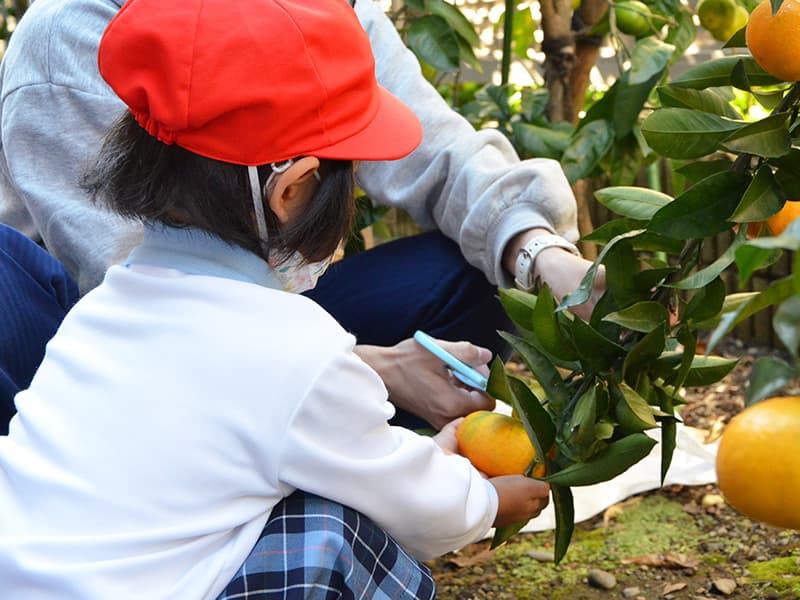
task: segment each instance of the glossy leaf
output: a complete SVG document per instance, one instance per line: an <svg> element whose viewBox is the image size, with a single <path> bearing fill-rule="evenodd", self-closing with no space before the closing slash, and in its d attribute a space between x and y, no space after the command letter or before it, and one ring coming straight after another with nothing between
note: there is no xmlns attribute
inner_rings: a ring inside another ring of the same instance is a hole
<svg viewBox="0 0 800 600"><path fill-rule="evenodd" d="M642 301L620 311L610 313L603 318L603 320L615 323L625 328L640 332L647 333L664 323L669 321L669 313L663 304L653 301Z"/></svg>
<svg viewBox="0 0 800 600"><path fill-rule="evenodd" d="M533 331L533 314L537 301L537 296L520 290L516 288L499 288L498 291L499 298L506 314L516 325L526 331Z"/></svg>
<svg viewBox="0 0 800 600"><path fill-rule="evenodd" d="M773 318L773 327L776 334L786 348L793 357L797 358L800 351L800 296L795 295L782 302L776 311Z"/></svg>
<svg viewBox="0 0 800 600"><path fill-rule="evenodd" d="M522 113L526 121L530 122L544 114L549 100L549 90L546 88L538 88L524 87L521 93L521 107Z"/></svg>
<svg viewBox="0 0 800 600"><path fill-rule="evenodd" d="M640 234L644 230L634 230L619 235L610 241L605 246L596 259L583 278L577 290L563 299L560 304L557 310L565 310L584 303L589 299L593 288L594 280L598 268L605 256L614 245L622 240L632 238Z"/></svg>
<svg viewBox="0 0 800 600"><path fill-rule="evenodd" d="M694 355L691 367L688 372L685 380L684 385L688 387L696 387L709 385L720 380L734 368L739 359L729 359L717 356L708 356Z"/></svg>
<svg viewBox="0 0 800 600"><path fill-rule="evenodd" d="M638 379L641 374L647 371L651 363L660 357L665 348L665 341L667 329L667 323L663 323L644 336L629 350L623 362L622 373L623 380L627 382L631 385L636 385Z"/></svg>
<svg viewBox="0 0 800 600"><path fill-rule="evenodd" d="M612 394L612 397L616 398L615 410L615 414L620 425L625 433L634 433L657 427L658 423L656 422L653 409L644 398L628 385L623 382L619 385L618 393Z"/></svg>
<svg viewBox="0 0 800 600"><path fill-rule="evenodd" d="M533 325L536 336L544 350L549 354L566 361L573 361L578 358L571 339L568 338L566 331L561 330L555 310L556 303L548 286L543 286L539 293L537 302L533 312Z"/></svg>
<svg viewBox="0 0 800 600"><path fill-rule="evenodd" d="M636 220L647 221L660 209L673 200L670 196L661 192L642 187L626 186L608 187L595 191L595 198L604 206L618 215Z"/></svg>
<svg viewBox="0 0 800 600"><path fill-rule="evenodd" d="M454 31L466 41L471 47L481 47L481 41L474 27L458 8L443 0L425 0L426 8L433 14L442 17Z"/></svg>
<svg viewBox="0 0 800 600"><path fill-rule="evenodd" d="M653 36L647 36L637 41L631 56L631 66L629 72L628 85L648 84L654 77L658 78L664 71L675 48L673 45L664 42Z"/></svg>
<svg viewBox="0 0 800 600"><path fill-rule="evenodd" d="M575 463L559 471L548 476L544 479L552 484L567 486L580 486L591 485L609 480L624 472L650 453L657 441L642 433L634 433L612 443L589 460L581 463Z"/></svg>
<svg viewBox="0 0 800 600"><path fill-rule="evenodd" d="M561 165L570 183L589 175L612 146L614 139L614 132L608 121L602 120L596 120L587 124L576 131L561 158Z"/></svg>
<svg viewBox="0 0 800 600"><path fill-rule="evenodd" d="M735 209L749 181L745 177L733 172L722 172L704 179L686 191L656 213L651 220L649 229L657 233L676 239L706 238L729 229L730 225L727 219Z"/></svg>
<svg viewBox="0 0 800 600"><path fill-rule="evenodd" d="M554 563L559 564L565 555L571 540L574 528L574 503L572 493L569 487L555 484L551 484L551 494L553 498L554 510L556 523L554 551Z"/></svg>
<svg viewBox="0 0 800 600"><path fill-rule="evenodd" d="M515 122L512 126L514 140L521 151L522 157L537 157L559 159L570 144L570 133L522 122Z"/></svg>
<svg viewBox="0 0 800 600"><path fill-rule="evenodd" d="M765 165L758 170L746 190L739 204L731 216L730 220L740 223L761 221L778 212L785 202L785 195L775 180L771 169Z"/></svg>
<svg viewBox="0 0 800 600"><path fill-rule="evenodd" d="M631 83L630 78L631 72L627 71L618 80L619 86L614 97L613 130L617 139L621 139L629 134L639 119L640 114L652 90L661 78L660 73L654 74L648 81L637 83Z"/></svg>
<svg viewBox="0 0 800 600"><path fill-rule="evenodd" d="M430 15L414 20L409 28L407 36L408 45L418 57L426 63L441 71L455 71L459 68L460 50L459 45L455 34L445 19L436 15Z"/></svg>
<svg viewBox="0 0 800 600"><path fill-rule="evenodd" d="M721 158L712 160L700 160L688 163L676 169L676 172L684 176L690 183L695 183L711 175L723 171L731 170L733 162L727 158Z"/></svg>
<svg viewBox="0 0 800 600"><path fill-rule="evenodd" d="M690 322L703 321L712 318L721 312L726 292L726 287L721 277L718 276L696 292L686 305L680 317L682 322Z"/></svg>
<svg viewBox="0 0 800 600"><path fill-rule="evenodd" d="M744 125L716 115L680 108L664 108L651 113L642 124L642 132L648 144L658 153L668 158L683 159L698 158L709 154L716 150L721 142Z"/></svg>
<svg viewBox="0 0 800 600"><path fill-rule="evenodd" d="M572 331L576 348L579 354L579 359L587 371L597 373L606 371L612 368L620 358L625 355L625 350L617 343L605 337L584 321L576 318L572 323Z"/></svg>
<svg viewBox="0 0 800 600"><path fill-rule="evenodd" d="M499 332L500 336L509 343L520 356L544 390L547 402L555 414L560 414L569 399L569 392L557 369L547 356L529 342L523 339L506 332Z"/></svg>
<svg viewBox="0 0 800 600"><path fill-rule="evenodd" d="M669 286L679 289L689 290L702 288L718 277L722 273L734 262L736 250L746 241L746 228L742 228L729 246L716 260L706 267Z"/></svg>
<svg viewBox="0 0 800 600"><path fill-rule="evenodd" d="M796 374L794 368L784 361L776 357L760 357L754 362L749 380L749 384L745 392L745 406L749 406L772 396L795 378Z"/></svg>
<svg viewBox="0 0 800 600"><path fill-rule="evenodd" d="M792 144L787 124L788 114L780 113L771 115L756 122L743 126L723 141L721 146L731 152L744 153L764 157L779 157L788 154Z"/></svg>
<svg viewBox="0 0 800 600"><path fill-rule="evenodd" d="M759 66L750 55L737 55L724 57L700 63L686 70L671 81L671 85L696 89L703 89L711 87L732 85L732 73L737 63L742 62L744 70L751 85L763 86L779 84L780 80L770 75Z"/></svg>
<svg viewBox="0 0 800 600"><path fill-rule="evenodd" d="M697 110L733 119L741 119L742 115L732 107L729 101L725 98L715 89L698 90L689 88L672 86L662 86L657 89L662 106Z"/></svg>

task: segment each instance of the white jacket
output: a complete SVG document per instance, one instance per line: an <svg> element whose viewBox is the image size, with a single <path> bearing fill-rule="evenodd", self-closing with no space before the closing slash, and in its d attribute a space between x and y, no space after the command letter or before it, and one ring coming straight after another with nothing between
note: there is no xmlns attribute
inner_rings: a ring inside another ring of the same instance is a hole
<svg viewBox="0 0 800 600"><path fill-rule="evenodd" d="M298 488L338 501L366 514L418 558L427 559L484 537L495 517L498 502L494 489L463 457L444 454L432 439L386 424L393 412L381 379L352 352L355 340L313 301L269 287L277 285L264 261L198 230L148 229L145 244L132 253L129 266L112 267L103 283L77 303L47 348L46 356L29 389L17 395L18 414L11 421L9 436L0 440L0 596L11 599L215 599L241 565L256 542L274 504Z"/></svg>

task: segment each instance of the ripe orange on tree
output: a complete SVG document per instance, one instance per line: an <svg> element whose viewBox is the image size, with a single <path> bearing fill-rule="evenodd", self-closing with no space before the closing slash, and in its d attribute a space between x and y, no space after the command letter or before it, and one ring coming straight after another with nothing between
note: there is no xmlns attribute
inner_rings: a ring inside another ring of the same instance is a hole
<svg viewBox="0 0 800 600"><path fill-rule="evenodd" d="M770 217L765 221L772 235L776 236L781 234L791 222L800 217L800 201L787 201L780 211ZM797 34L800 35L800 30Z"/></svg>
<svg viewBox="0 0 800 600"><path fill-rule="evenodd" d="M753 519L783 528L800 529L800 430L800 396L787 396L768 399L750 406L734 417L723 432L716 459L716 468L719 487L726 499L737 511Z"/></svg>
<svg viewBox="0 0 800 600"><path fill-rule="evenodd" d="M522 422L517 418L486 410L481 410L467 415L457 429L456 434L460 453L468 459L479 470L491 477L503 475L524 474L536 457L535 451ZM544 462L536 464L532 472L533 477L542 477L547 473Z"/></svg>
<svg viewBox="0 0 800 600"><path fill-rule="evenodd" d="M785 81L796 81L800 80L800 30L800 0L784 0L777 13L773 16L770 0L764 0L752 11L746 30L746 44L756 62L766 71L775 77Z"/></svg>

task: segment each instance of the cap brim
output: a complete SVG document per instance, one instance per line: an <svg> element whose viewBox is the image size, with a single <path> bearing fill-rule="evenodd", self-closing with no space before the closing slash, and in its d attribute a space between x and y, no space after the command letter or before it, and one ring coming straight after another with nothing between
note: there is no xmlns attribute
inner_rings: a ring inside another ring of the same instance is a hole
<svg viewBox="0 0 800 600"><path fill-rule="evenodd" d="M378 108L372 121L364 128L352 136L335 144L307 153L320 158L351 160L395 160L410 154L421 142L423 133L422 126L418 118L409 107L381 86L377 86L378 94Z"/></svg>

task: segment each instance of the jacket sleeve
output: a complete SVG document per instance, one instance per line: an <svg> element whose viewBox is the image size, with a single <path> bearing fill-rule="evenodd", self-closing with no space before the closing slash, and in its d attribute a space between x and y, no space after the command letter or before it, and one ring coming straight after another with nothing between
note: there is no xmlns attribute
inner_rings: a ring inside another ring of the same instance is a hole
<svg viewBox="0 0 800 600"><path fill-rule="evenodd" d="M498 499L494 488L462 456L445 454L434 440L405 429L390 426L387 422L393 410L386 399L386 391L378 376L352 353L344 351L328 362L310 384L310 392L295 414L287 432L280 461L280 480L286 485L325 497L351 507L370 518L419 559L426 560L459 548L484 536L490 528L496 515Z"/></svg>
<svg viewBox="0 0 800 600"><path fill-rule="evenodd" d="M124 259L130 248L141 240L141 225L117 216L92 201L80 185L81 176L97 156L105 132L123 114L125 107L100 77L97 67L97 47L105 25L118 9L113 4L96 2L70 5L61 10L62 2L33 3L15 33L3 62L0 165L0 219L45 245L77 280L83 294L101 281L107 267Z"/></svg>
<svg viewBox="0 0 800 600"><path fill-rule="evenodd" d="M379 82L411 107L423 123L424 137L421 146L407 157L399 161L363 162L358 171L359 184L375 202L403 208L423 229L437 228L458 243L467 261L482 270L491 282L508 287L514 282L501 266L503 248L515 234L532 227L544 227L575 241L578 237L576 210L574 195L558 162L550 159L532 159L520 161L511 144L499 131L489 129L477 131L450 107L423 77L416 57L406 48L391 21L374 0L356 0L356 11L371 40Z"/></svg>

